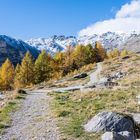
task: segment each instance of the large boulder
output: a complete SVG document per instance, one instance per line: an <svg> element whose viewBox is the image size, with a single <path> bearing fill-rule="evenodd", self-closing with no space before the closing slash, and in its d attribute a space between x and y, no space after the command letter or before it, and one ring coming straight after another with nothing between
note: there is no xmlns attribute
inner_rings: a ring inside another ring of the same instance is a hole
<svg viewBox="0 0 140 140"><path fill-rule="evenodd" d="M133 133L126 131L122 131L124 132L107 132L102 135L101 140L136 140L136 139Z"/></svg>
<svg viewBox="0 0 140 140"><path fill-rule="evenodd" d="M133 119L131 117L117 113L113 112L102 112L100 113L99 113L90 120L89 120L87 124L84 125L84 127L85 131L90 132L103 132L112 131L117 132L126 131L134 133L135 127Z"/></svg>

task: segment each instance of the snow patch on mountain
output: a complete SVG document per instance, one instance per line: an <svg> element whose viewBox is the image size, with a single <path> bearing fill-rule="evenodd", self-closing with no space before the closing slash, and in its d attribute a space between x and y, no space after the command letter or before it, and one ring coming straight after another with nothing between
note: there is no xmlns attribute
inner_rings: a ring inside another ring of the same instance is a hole
<svg viewBox="0 0 140 140"><path fill-rule="evenodd" d="M99 41L104 46L106 50L111 50L115 48L117 48L121 49L121 45L126 42L126 41L130 35L131 34L126 34L122 33L120 34L113 32L106 32L108 33L104 33L100 35L101 34L96 34L89 36L85 35L83 36L79 36L78 41L79 44L85 44L83 45L92 44L94 46L96 41Z"/></svg>
<svg viewBox="0 0 140 140"><path fill-rule="evenodd" d="M53 54L59 51L64 51L66 48L66 46L73 46L73 47L77 45L81 44L85 45L90 44L94 46L96 41L97 41L101 42L103 46L104 46L106 50L111 50L115 48L122 49L123 44L126 43L129 38L134 38L136 34L137 33L133 32L130 34L122 33L110 32L106 32L108 33L99 34L89 35L91 36L86 35L82 36L78 36L77 38L73 36L66 37L62 35L63 36L56 36L56 35L52 37L48 38L43 38L31 39L27 41L26 41L29 45L34 46L39 50L45 50L50 53Z"/></svg>
<svg viewBox="0 0 140 140"><path fill-rule="evenodd" d="M59 51L63 51L65 50L67 46L71 46L75 47L73 46L77 45L77 41L76 37L71 36L67 37L66 37L62 35L63 36L58 36L54 35L53 37L47 38L43 38L31 39L27 41L26 41L29 45L34 46L39 50L45 50L50 53L53 54Z"/></svg>

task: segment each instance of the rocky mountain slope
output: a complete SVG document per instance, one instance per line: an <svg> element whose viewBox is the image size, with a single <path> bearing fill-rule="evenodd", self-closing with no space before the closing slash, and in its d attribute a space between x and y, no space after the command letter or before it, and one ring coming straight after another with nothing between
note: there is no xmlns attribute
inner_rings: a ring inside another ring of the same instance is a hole
<svg viewBox="0 0 140 140"><path fill-rule="evenodd" d="M34 46L39 50L43 50L45 49L46 51L51 53L52 54L56 53L58 51L62 51L66 49L66 46L74 46L78 44L76 37L72 36L66 37L62 35L60 36L53 35L55 36L53 36L49 38L43 38L31 39L27 41L26 41L29 45Z"/></svg>
<svg viewBox="0 0 140 140"><path fill-rule="evenodd" d="M126 49L131 51L140 52L140 34L134 34L128 38L126 42L122 45L122 48L126 48Z"/></svg>
<svg viewBox="0 0 140 140"><path fill-rule="evenodd" d="M137 33L133 32L130 34L120 34L113 32L108 32L101 35L95 34L91 36L80 36L76 38L77 37L71 36L65 37L64 35L58 36L55 35L49 38L43 38L31 39L24 42L25 41L15 39L4 35L0 35L0 64L2 64L5 60L7 57L15 64L20 62L24 55L27 51L31 51L30 52L34 58L36 58L41 50L45 50L51 54L53 55L54 54L59 51L64 51L66 48L66 46L73 46L80 44L85 44L83 45L91 44L94 46L96 41L97 41L101 42L106 49L107 50L112 50L113 48L117 48L121 49L126 48L126 49L138 52L140 51L140 34L135 34Z"/></svg>
<svg viewBox="0 0 140 140"><path fill-rule="evenodd" d="M21 62L21 60L26 52L29 51L35 59L38 56L39 52L36 48L29 45L23 41L21 40L17 40L13 38L3 35L0 35L0 65L4 62L6 58L9 58L12 62L14 65Z"/></svg>
<svg viewBox="0 0 140 140"><path fill-rule="evenodd" d="M69 139L70 137L74 140L84 139L103 140L113 139L118 140L122 139L127 140L135 140L140 138L140 119L139 102L138 98L140 91L139 77L140 73L139 69L140 65L140 54L134 53L127 58L121 57L113 59L107 60L101 63L103 69L98 74L99 78L104 79L104 78L113 77L108 82L112 81L119 84L105 87L101 86L102 87L97 86L90 89L83 89L78 91L77 89L70 92L69 91L65 92L61 92L51 93L51 96L53 96L53 104L52 111L57 117L58 122L63 134L61 135L62 139ZM92 71L96 76L96 70ZM77 85L81 83L78 80ZM53 87L55 87L54 83L53 81ZM121 75L122 72L125 75ZM97 64L97 69L99 68ZM64 129L67 131L63 131Z"/></svg>

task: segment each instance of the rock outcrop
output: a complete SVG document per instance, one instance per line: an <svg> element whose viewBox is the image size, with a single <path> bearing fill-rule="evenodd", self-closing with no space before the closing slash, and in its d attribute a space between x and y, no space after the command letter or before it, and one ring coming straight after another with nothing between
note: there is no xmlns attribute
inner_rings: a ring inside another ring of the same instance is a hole
<svg viewBox="0 0 140 140"><path fill-rule="evenodd" d="M102 112L100 113L95 116L90 120L89 120L87 124L84 125L85 131L90 132L103 132L112 131L117 132L126 131L134 133L135 127L133 119L131 117L123 115L113 112Z"/></svg>
<svg viewBox="0 0 140 140"><path fill-rule="evenodd" d="M135 140L139 138L140 138L140 115L139 113L135 114L135 113L129 115L125 115L114 112L103 112L99 113L90 120L89 120L87 124L84 125L84 128L86 132L90 132L99 133L105 132L104 133L101 138L103 140Z"/></svg>
<svg viewBox="0 0 140 140"><path fill-rule="evenodd" d="M107 76L107 80L108 82L112 82L117 80L121 80L120 79L125 77L127 74L126 72L120 72L122 71L118 72L112 75Z"/></svg>

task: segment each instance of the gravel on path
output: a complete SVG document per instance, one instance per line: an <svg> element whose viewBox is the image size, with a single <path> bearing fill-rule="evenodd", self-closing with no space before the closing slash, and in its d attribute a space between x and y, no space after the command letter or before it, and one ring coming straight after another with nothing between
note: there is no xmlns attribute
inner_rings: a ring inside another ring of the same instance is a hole
<svg viewBox="0 0 140 140"><path fill-rule="evenodd" d="M12 123L11 127L7 129L5 134L3 135L1 139L4 140L59 140L59 136L58 129L56 125L56 121L52 118L49 115L49 104L51 100L49 96L48 95L46 90L40 89L42 90L36 90L28 92L28 94L25 100L23 101L20 109L12 115Z"/></svg>

